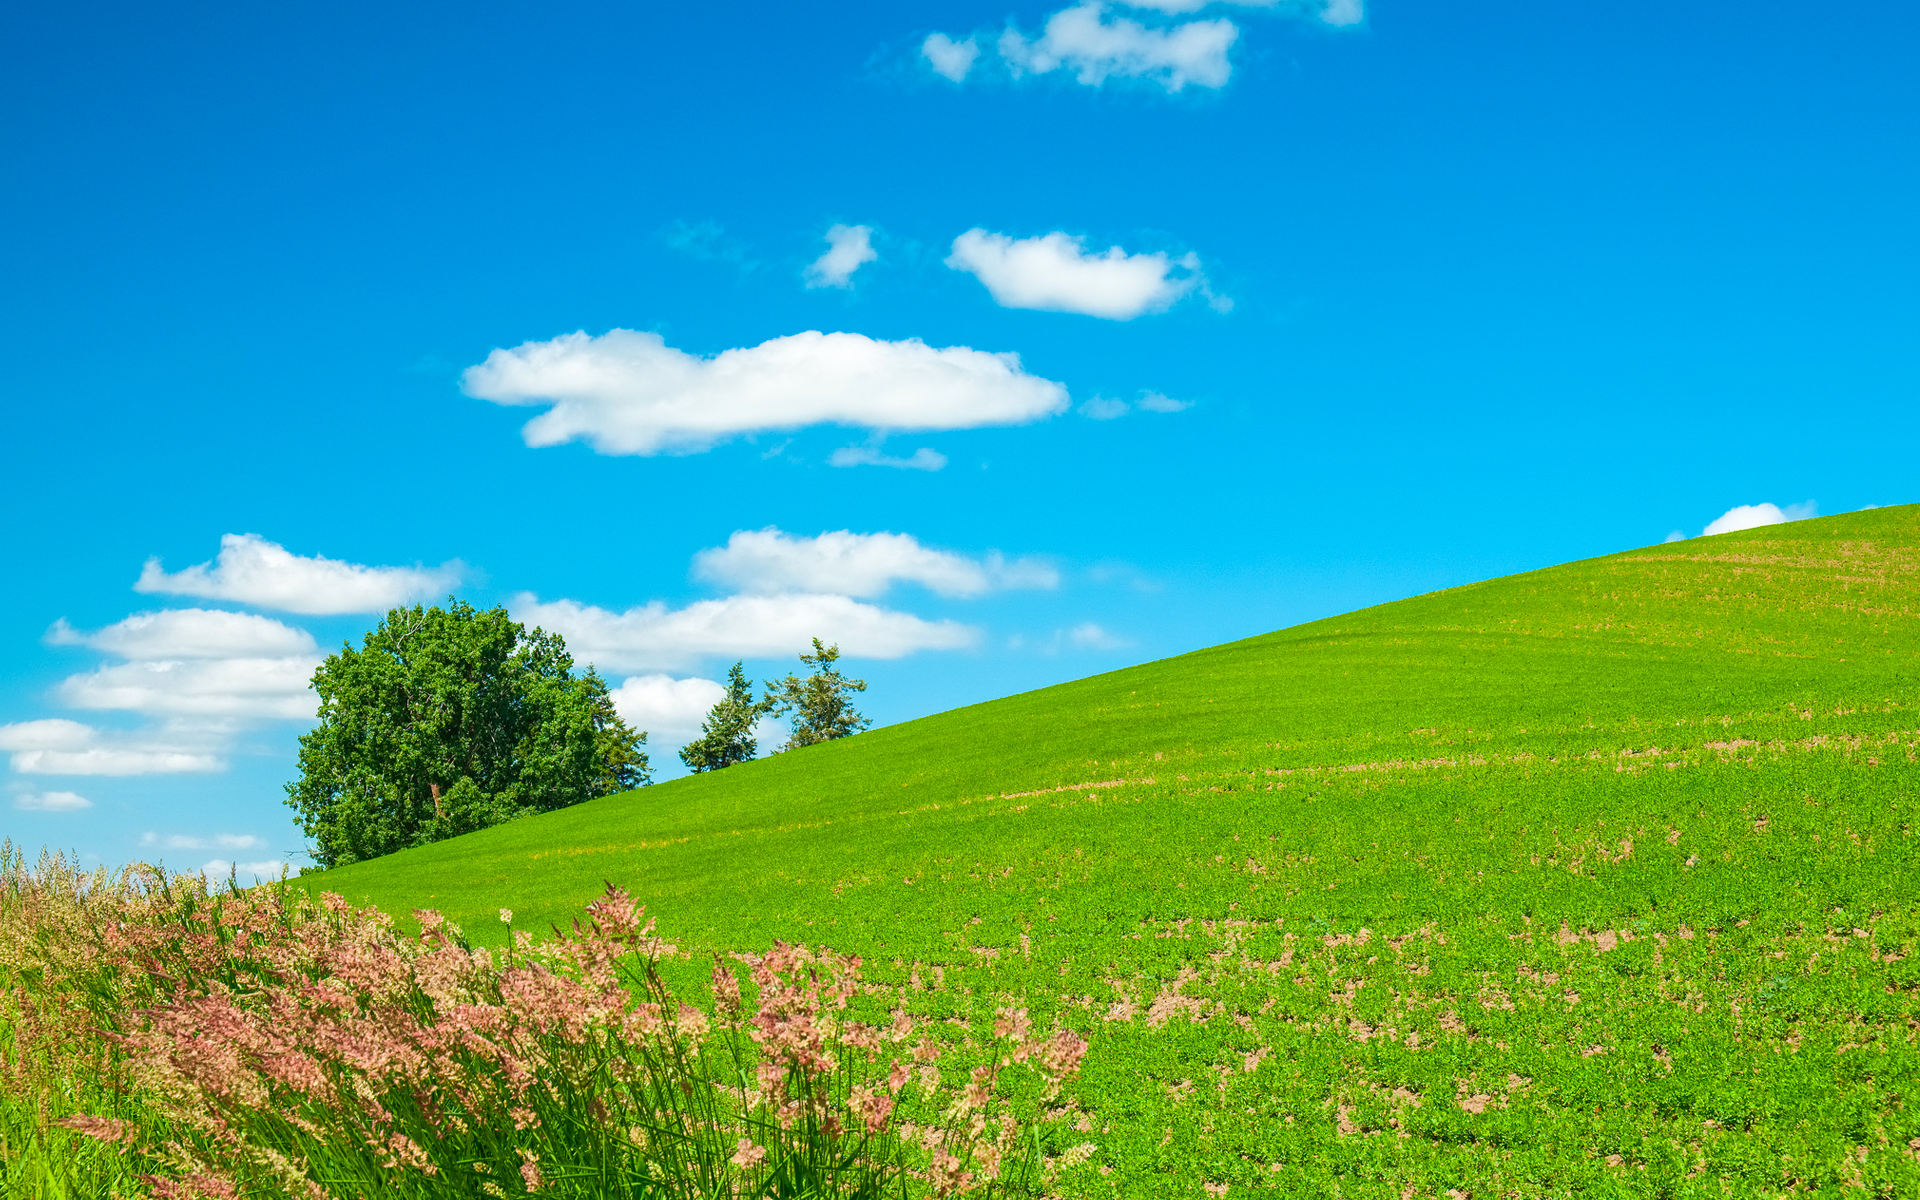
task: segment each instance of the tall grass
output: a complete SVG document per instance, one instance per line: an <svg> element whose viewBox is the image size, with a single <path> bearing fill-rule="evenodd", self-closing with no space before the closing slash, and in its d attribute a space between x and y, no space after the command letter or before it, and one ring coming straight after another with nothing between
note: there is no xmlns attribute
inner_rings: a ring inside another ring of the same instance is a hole
<svg viewBox="0 0 1920 1200"><path fill-rule="evenodd" d="M706 996L676 995L657 967L676 955L628 895L610 887L571 928L541 942L516 931L503 951L474 948L434 913L417 913L423 932L403 936L382 913L276 886L214 893L200 880L146 868L85 874L57 855L28 868L10 843L0 855L0 1037L8 1086L0 1110L7 1196L303 1197L863 1197L1016 1193L1029 1189L1038 1155L1010 1113L1014 1095L1052 1094L1077 1068L1086 1044L1069 1031L1036 1034L1023 1011L1003 1011L990 1040L949 1039L903 1012L874 1011L856 960L796 945L713 962Z"/></svg>

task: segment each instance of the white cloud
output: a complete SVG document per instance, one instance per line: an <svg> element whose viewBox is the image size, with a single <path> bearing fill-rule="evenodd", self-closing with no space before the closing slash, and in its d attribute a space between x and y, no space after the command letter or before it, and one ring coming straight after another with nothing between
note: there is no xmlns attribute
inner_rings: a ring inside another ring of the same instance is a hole
<svg viewBox="0 0 1920 1200"><path fill-rule="evenodd" d="M647 731L651 747L680 746L697 736L708 713L726 694L725 686L715 681L698 677L677 679L665 674L650 674L627 678L609 693L618 714L634 729Z"/></svg>
<svg viewBox="0 0 1920 1200"><path fill-rule="evenodd" d="M964 80L972 68L979 54L979 45L973 36L957 41L943 33L936 32L929 35L921 44L921 54L935 72L957 83Z"/></svg>
<svg viewBox="0 0 1920 1200"><path fill-rule="evenodd" d="M25 774L123 776L170 773L200 773L222 770L225 765L216 755L154 744L138 735L105 734L85 724L63 719L46 719L0 725L0 751L10 752L12 769Z"/></svg>
<svg viewBox="0 0 1920 1200"><path fill-rule="evenodd" d="M1152 10L1171 15L1193 13L1217 3L1224 7L1282 9L1304 14L1311 12L1320 22L1337 27L1350 26L1364 20L1364 0L1244 0L1122 0L1125 7Z"/></svg>
<svg viewBox="0 0 1920 1200"><path fill-rule="evenodd" d="M84 646L137 660L192 658L277 657L314 654L316 642L306 631L266 617L225 611L193 608L135 614L111 626L89 633L73 629L64 619L57 621L45 639L52 644Z"/></svg>
<svg viewBox="0 0 1920 1200"><path fill-rule="evenodd" d="M1817 507L1812 500L1782 508L1772 503L1736 506L1711 522L1703 529L1703 537L1817 517Z"/></svg>
<svg viewBox="0 0 1920 1200"><path fill-rule="evenodd" d="M1162 414L1168 414L1183 411L1192 407L1192 402L1178 400L1156 392L1146 392L1138 403L1138 407L1146 411Z"/></svg>
<svg viewBox="0 0 1920 1200"><path fill-rule="evenodd" d="M168 575L158 557L149 559L134 587L137 592L191 596L230 601L303 614L335 614L379 611L436 595L456 585L462 573L459 563L447 563L437 568L372 567L314 556L303 558L255 534L223 535L218 559Z"/></svg>
<svg viewBox="0 0 1920 1200"><path fill-rule="evenodd" d="M823 533L815 537L793 537L771 526L757 531L735 531L725 546L701 550L694 558L695 577L760 594L791 592L866 597L882 595L896 583L914 583L944 596L971 597L995 590L1056 588L1060 582L1057 570L1046 562L1031 558L1010 560L996 550L978 559L924 545L911 535L892 533L857 534L847 530Z"/></svg>
<svg viewBox="0 0 1920 1200"><path fill-rule="evenodd" d="M597 337L578 332L494 352L462 375L467 394L504 405L552 405L522 430L527 444L538 448L582 439L604 454L646 455L703 450L734 435L833 424L880 430L927 430L1022 424L1057 414L1068 406L1064 386L1023 372L1017 355L961 347L933 348L916 339L888 342L850 333L805 332L703 358L670 348L658 334L616 329Z"/></svg>
<svg viewBox="0 0 1920 1200"><path fill-rule="evenodd" d="M1217 89L1227 84L1232 70L1227 54L1240 33L1235 23L1224 19L1189 21L1158 30L1126 18L1104 19L1104 5L1092 0L1052 14L1039 37L1032 40L1009 27L998 41L999 54L1015 74L1046 74L1065 66L1072 69L1079 84L1098 87L1111 77L1147 78L1159 84L1169 93L1178 93L1190 83Z"/></svg>
<svg viewBox="0 0 1920 1200"><path fill-rule="evenodd" d="M28 791L16 791L12 805L16 810L48 813L83 811L92 807L91 801L76 793L69 791L52 791L36 793Z"/></svg>
<svg viewBox="0 0 1920 1200"><path fill-rule="evenodd" d="M829 465L842 468L868 465L927 471L937 471L943 469L949 461L945 455L926 447L919 448L909 457L888 456L876 446L837 447L829 456Z"/></svg>
<svg viewBox="0 0 1920 1200"><path fill-rule="evenodd" d="M1347 27L1359 24L1365 19L1365 7L1364 0L1328 0L1320 10L1319 19L1325 24L1337 27Z"/></svg>
<svg viewBox="0 0 1920 1200"><path fill-rule="evenodd" d="M139 843L142 847L175 850L205 850L209 849L240 850L260 848L267 844L265 840L254 835L215 834L207 837L183 835L163 835L153 832L148 832L142 836Z"/></svg>
<svg viewBox="0 0 1920 1200"><path fill-rule="evenodd" d="M966 648L977 642L977 630L950 620L933 621L867 604L837 594L742 595L697 602L674 611L658 601L617 613L569 600L545 602L523 593L509 604L515 619L560 633L577 659L594 664L604 671L633 672L675 668L711 655L730 658L787 656L807 647L814 636L838 645L850 657L892 659L924 650Z"/></svg>
<svg viewBox="0 0 1920 1200"><path fill-rule="evenodd" d="M1148 391L1133 406L1122 400L1098 396L1082 404L1077 411L1090 419L1103 421L1116 419L1125 416L1136 408L1143 411L1161 414L1176 413L1192 407L1192 403L1176 400L1159 393Z"/></svg>
<svg viewBox="0 0 1920 1200"><path fill-rule="evenodd" d="M74 708L97 710L123 710L156 715L209 716L286 719L312 718L317 710L317 698L308 685L321 660L313 655L269 658L142 660L99 667L91 672L67 677L56 690L63 701Z"/></svg>
<svg viewBox="0 0 1920 1200"><path fill-rule="evenodd" d="M1123 648L1130 643L1117 637L1093 622L1086 622L1068 631L1068 640L1077 647L1106 650Z"/></svg>
<svg viewBox="0 0 1920 1200"><path fill-rule="evenodd" d="M1101 421L1112 420L1127 415L1131 410L1131 406L1125 401L1117 399L1097 396L1079 406L1078 412L1091 419Z"/></svg>
<svg viewBox="0 0 1920 1200"><path fill-rule="evenodd" d="M806 272L807 288L830 287L849 288L852 276L862 264L876 260L878 255L871 245L871 226L834 224L825 235L830 248L808 267Z"/></svg>
<svg viewBox="0 0 1920 1200"><path fill-rule="evenodd" d="M1672 530L1663 540L1663 544L1670 544L1682 541L1687 540L1687 536L1683 531L1677 530Z"/></svg>
<svg viewBox="0 0 1920 1200"><path fill-rule="evenodd" d="M243 886L278 880L290 864L278 859L252 862L235 862L216 858L205 863L201 870L211 886L217 886L232 880Z"/></svg>
<svg viewBox="0 0 1920 1200"><path fill-rule="evenodd" d="M1081 239L1060 231L1020 240L975 227L955 238L946 266L976 275L1002 307L1072 312L1114 320L1129 320L1146 313L1162 311L1204 283L1198 257L1191 252L1176 259L1164 253L1130 255L1117 245L1100 254L1087 254Z"/></svg>

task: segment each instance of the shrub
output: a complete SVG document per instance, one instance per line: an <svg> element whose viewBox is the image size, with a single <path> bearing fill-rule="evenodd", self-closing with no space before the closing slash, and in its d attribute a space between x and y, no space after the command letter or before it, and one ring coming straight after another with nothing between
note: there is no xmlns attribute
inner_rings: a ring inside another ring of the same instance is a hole
<svg viewBox="0 0 1920 1200"><path fill-rule="evenodd" d="M273 886L213 896L198 882L153 872L87 887L64 881L64 906L9 906L4 944L39 947L6 959L9 1029L42 1048L51 1032L16 1015L47 1000L49 982L88 993L85 1045L119 1083L115 1103L70 1109L54 1122L143 1163L156 1197L807 1196L951 1195L1024 1190L1037 1162L1008 1108L1015 1075L1051 1095L1077 1068L1086 1044L1067 1030L1036 1037L1022 1013L1004 1012L985 1054L954 1050L903 1012L865 1023L851 1017L862 991L858 960L795 945L713 962L708 1006L674 994L658 966L675 955L630 897L611 887L570 930L540 944L518 930L504 952L472 948L436 914L420 912L421 934L405 936L380 912Z"/></svg>

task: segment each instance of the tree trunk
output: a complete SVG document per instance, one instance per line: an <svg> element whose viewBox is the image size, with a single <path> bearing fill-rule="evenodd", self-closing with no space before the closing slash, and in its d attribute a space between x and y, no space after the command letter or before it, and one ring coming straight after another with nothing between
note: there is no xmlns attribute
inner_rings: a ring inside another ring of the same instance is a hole
<svg viewBox="0 0 1920 1200"><path fill-rule="evenodd" d="M436 817L440 818L444 816L441 785L437 783L430 783L429 786L436 813Z"/></svg>

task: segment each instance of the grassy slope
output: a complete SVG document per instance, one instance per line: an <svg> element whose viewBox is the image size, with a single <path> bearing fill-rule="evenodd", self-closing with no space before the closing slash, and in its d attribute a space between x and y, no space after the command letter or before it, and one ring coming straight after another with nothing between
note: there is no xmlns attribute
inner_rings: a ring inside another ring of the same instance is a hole
<svg viewBox="0 0 1920 1200"><path fill-rule="evenodd" d="M1196 1196L1205 1182L1312 1195L1395 1195L1461 1186L1540 1194L1776 1192L1786 1185L1920 1188L1912 1019L1920 857L1912 835L1920 679L1920 509L1907 506L1662 546L1451 590L937 716L361 864L306 881L398 911L434 906L493 938L501 905L536 923L572 913L606 878L638 891L669 933L694 948L748 948L782 936L864 953L912 1011L977 1021L1010 999L1093 1034L1096 1052L1055 1145L1093 1144L1089 1161L1060 1171L1064 1192Z"/></svg>

